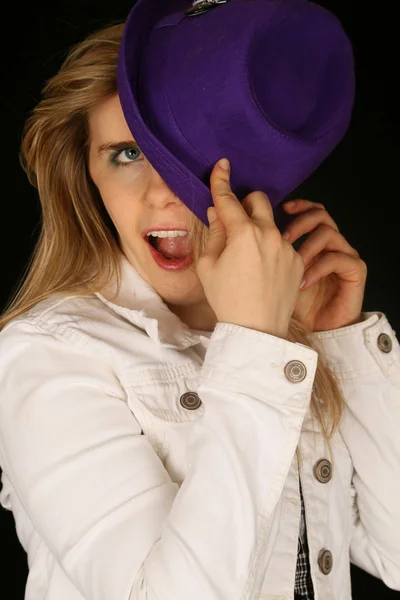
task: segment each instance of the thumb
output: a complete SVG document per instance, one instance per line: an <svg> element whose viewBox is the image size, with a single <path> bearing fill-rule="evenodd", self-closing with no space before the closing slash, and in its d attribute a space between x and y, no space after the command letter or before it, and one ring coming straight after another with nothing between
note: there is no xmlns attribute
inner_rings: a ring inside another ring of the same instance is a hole
<svg viewBox="0 0 400 600"><path fill-rule="evenodd" d="M215 207L209 207L207 210L207 215L209 222L210 226L218 217L217 216Z"/></svg>
<svg viewBox="0 0 400 600"><path fill-rule="evenodd" d="M203 252L203 254L216 260L220 256L226 245L226 231L221 219L218 218L215 207L209 207L207 210L207 216L209 220L209 234L207 242Z"/></svg>

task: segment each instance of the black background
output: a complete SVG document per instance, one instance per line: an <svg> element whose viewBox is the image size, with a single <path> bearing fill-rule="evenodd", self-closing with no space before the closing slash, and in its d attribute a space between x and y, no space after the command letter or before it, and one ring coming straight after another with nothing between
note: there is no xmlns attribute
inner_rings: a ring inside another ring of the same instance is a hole
<svg viewBox="0 0 400 600"><path fill-rule="evenodd" d="M338 16L353 44L356 62L357 94L352 123L344 139L318 170L302 185L295 195L323 203L338 225L341 232L367 263L368 275L363 311L383 311L396 331L400 324L398 301L399 258L398 239L398 145L394 135L394 106L398 75L397 55L394 51L395 20L388 3L357 3L353 0L321 0L317 3L328 8ZM38 100L43 83L59 68L69 46L79 41L92 30L126 18L133 1L111 2L102 0L57 0L57 2L15 2L2 8L1 67L1 102L3 133L1 192L1 248L0 309L4 307L26 264L38 235L39 207L35 190L30 187L19 165L18 152L23 122ZM0 572L1 590L7 590L7 600L23 600L27 571L26 556L17 539L12 514L0 508L0 538L3 550ZM381 581L351 565L353 600L372 598L382 600L400 598L400 594L389 589Z"/></svg>

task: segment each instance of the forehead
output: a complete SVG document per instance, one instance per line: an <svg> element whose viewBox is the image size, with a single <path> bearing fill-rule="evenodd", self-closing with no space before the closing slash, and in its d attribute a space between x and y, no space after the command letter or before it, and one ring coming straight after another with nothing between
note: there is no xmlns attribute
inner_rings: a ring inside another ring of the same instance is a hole
<svg viewBox="0 0 400 600"><path fill-rule="evenodd" d="M112 139L114 141L133 139L132 135L126 122L118 95L108 98L94 108L89 113L89 122L90 138L92 143L101 144Z"/></svg>

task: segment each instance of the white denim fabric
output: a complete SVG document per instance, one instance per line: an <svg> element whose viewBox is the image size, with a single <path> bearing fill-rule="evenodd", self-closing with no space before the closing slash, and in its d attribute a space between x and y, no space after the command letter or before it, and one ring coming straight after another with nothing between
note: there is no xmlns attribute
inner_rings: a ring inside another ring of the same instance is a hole
<svg viewBox="0 0 400 600"><path fill-rule="evenodd" d="M319 353L301 344L228 323L218 323L212 333L190 330L167 306L123 256L122 293L111 303L112 288L88 297L50 298L9 323L0 334L0 464L3 470L0 503L14 515L18 537L28 556L29 570L25 600L293 600L300 517L299 476L304 495L311 570L316 600L350 600L350 561L400 591L400 345L384 313L365 312L361 324L313 334L321 341L326 359L338 378L346 398L346 411L339 433L333 437L334 469L330 482L320 483L313 468L320 459L330 460L327 444L309 408ZM306 378L297 384L285 377L285 366L291 361L300 361L306 369ZM317 560L324 549L332 553L332 571L325 575ZM182 399L187 392L195 392L202 403L191 411ZM391 348L382 351L382 333Z"/></svg>

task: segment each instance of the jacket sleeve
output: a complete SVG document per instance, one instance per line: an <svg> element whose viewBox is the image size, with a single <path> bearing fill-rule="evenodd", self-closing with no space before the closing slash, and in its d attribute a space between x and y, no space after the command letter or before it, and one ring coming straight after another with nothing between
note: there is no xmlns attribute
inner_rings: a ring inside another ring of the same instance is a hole
<svg viewBox="0 0 400 600"><path fill-rule="evenodd" d="M383 313L363 313L364 319L361 323L333 331L314 334L322 343L328 363L336 374L342 387L347 407L340 431L352 457L354 468L351 493L353 507L352 511L353 523L350 551L351 562L384 582L390 588L400 591L400 347L394 331Z"/></svg>
<svg viewBox="0 0 400 600"><path fill-rule="evenodd" d="M188 472L180 487L171 479L127 405L125 394L108 361L86 347L77 348L53 332L39 331L34 324L22 321L9 324L0 335L0 463L26 512L49 551L86 600L248 600L258 597L267 565L265 545L274 511L296 450L305 414L309 406L318 356L311 348L233 324L219 323L214 329L200 374L199 394L206 410L193 424L187 450ZM283 373L290 361L301 361L306 368L306 378L296 384Z"/></svg>

